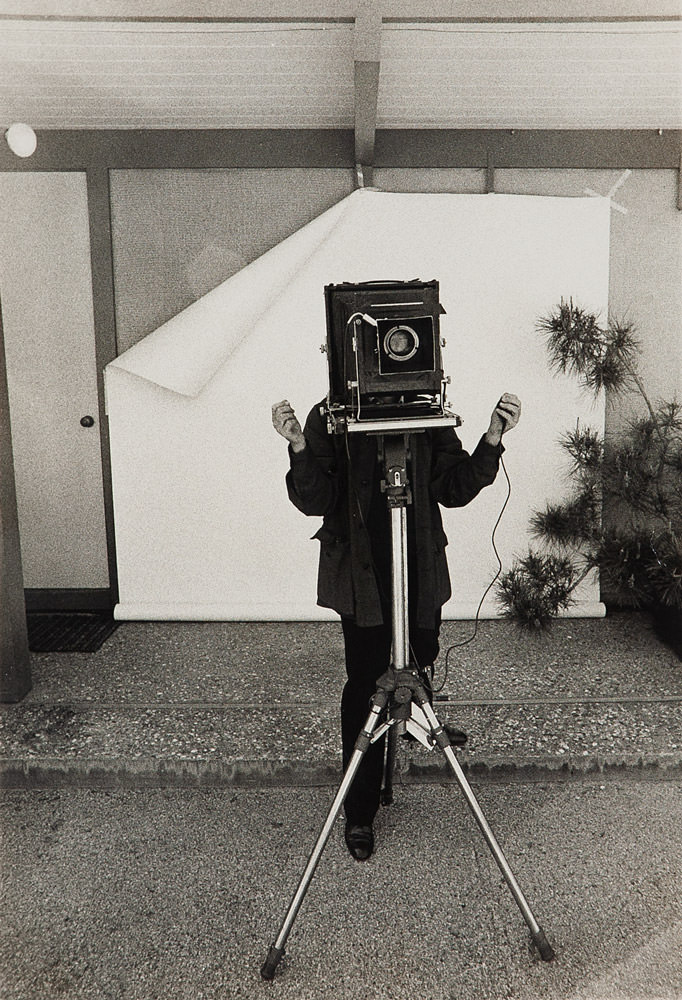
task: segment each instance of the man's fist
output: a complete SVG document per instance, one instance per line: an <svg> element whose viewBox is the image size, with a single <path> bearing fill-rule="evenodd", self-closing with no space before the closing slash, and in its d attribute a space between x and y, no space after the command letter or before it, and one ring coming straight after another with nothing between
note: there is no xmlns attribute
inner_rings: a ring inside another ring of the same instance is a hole
<svg viewBox="0 0 682 1000"><path fill-rule="evenodd" d="M289 441L294 451L299 452L305 447L305 439L299 422L288 400L284 400L272 405L272 422L275 429L279 434Z"/></svg>
<svg viewBox="0 0 682 1000"><path fill-rule="evenodd" d="M521 413L521 402L518 397L510 393L504 393L501 397L492 414L489 428L486 434L486 439L492 444L499 444L502 434L516 426L519 421Z"/></svg>

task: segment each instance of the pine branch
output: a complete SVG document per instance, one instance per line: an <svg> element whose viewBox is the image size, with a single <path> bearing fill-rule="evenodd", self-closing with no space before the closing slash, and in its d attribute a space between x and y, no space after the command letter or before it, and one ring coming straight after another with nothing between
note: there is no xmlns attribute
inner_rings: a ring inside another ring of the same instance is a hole
<svg viewBox="0 0 682 1000"><path fill-rule="evenodd" d="M559 440L560 445L572 459L571 475L579 476L585 483L597 484L600 480L604 454L604 443L598 432L588 427L581 427L578 419L575 431L566 432Z"/></svg>
<svg viewBox="0 0 682 1000"><path fill-rule="evenodd" d="M594 541L599 532L601 506L598 498L592 490L587 489L568 500L557 504L548 503L544 510L533 512L530 519L530 528L533 536L563 547L575 546Z"/></svg>
<svg viewBox="0 0 682 1000"><path fill-rule="evenodd" d="M567 608L571 603L573 590L577 584L575 569L570 559L529 551L528 555L501 577L497 585L498 600L503 607L504 615L531 629L546 629L561 609Z"/></svg>
<svg viewBox="0 0 682 1000"><path fill-rule="evenodd" d="M604 538L601 546L595 557L595 563L610 581L636 607L658 604L682 609L682 545L679 538L672 532L650 533L642 531L630 536L615 531Z"/></svg>
<svg viewBox="0 0 682 1000"><path fill-rule="evenodd" d="M645 570L651 586L658 599L664 606L678 608L682 615L682 544L679 538L672 534L659 536L651 542L652 557L645 563Z"/></svg>
<svg viewBox="0 0 682 1000"><path fill-rule="evenodd" d="M571 298L568 303L562 301L557 310L539 321L538 330L545 335L551 365L558 372L569 374L583 375L592 361L601 354L601 332L595 316L574 305Z"/></svg>
<svg viewBox="0 0 682 1000"><path fill-rule="evenodd" d="M682 614L682 405L675 401L652 405L637 369L637 355L640 349L632 324L612 321L601 329L596 316L563 299L557 310L538 322L538 330L545 336L550 365L555 372L574 375L596 396L603 389L612 394L635 388L643 399L648 416L632 422L619 445L607 447L597 433L577 423L575 431L565 434L559 442L572 460L571 472L576 488L568 499L534 512L529 523L534 536L548 544L585 551L571 556L530 552L501 577L497 589L499 602L504 606L506 615L531 628L546 628L561 609L570 606L576 586L596 567L633 606L672 608ZM605 530L600 520L603 503L625 521L630 527ZM581 558L585 561L582 572L577 568Z"/></svg>

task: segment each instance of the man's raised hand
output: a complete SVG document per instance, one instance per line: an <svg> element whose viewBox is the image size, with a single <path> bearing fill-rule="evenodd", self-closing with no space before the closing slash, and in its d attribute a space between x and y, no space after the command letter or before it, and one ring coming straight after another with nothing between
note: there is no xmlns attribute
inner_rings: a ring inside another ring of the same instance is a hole
<svg viewBox="0 0 682 1000"><path fill-rule="evenodd" d="M301 451L305 446L305 439L299 422L291 405L288 400L284 400L272 405L272 422L275 429L282 437L289 441L294 451Z"/></svg>
<svg viewBox="0 0 682 1000"><path fill-rule="evenodd" d="M512 393L504 393L500 398L492 414L489 428L486 434L486 439L492 444L498 444L503 434L517 425L521 414L521 400Z"/></svg>

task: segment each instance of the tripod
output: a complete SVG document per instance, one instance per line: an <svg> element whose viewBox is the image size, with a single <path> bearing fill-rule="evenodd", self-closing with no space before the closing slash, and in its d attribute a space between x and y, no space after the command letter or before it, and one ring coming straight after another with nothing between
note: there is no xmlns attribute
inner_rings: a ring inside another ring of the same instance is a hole
<svg viewBox="0 0 682 1000"><path fill-rule="evenodd" d="M392 601L392 665L379 679L366 722L358 737L340 785L277 935L261 968L261 978L272 981L294 922L311 882L322 854L360 764L370 745L389 732L385 787L383 799L385 804L391 801L390 783L397 730L409 732L426 745L437 745L442 751L474 817L531 933L532 939L544 961L553 960L554 952L541 927L538 923L480 807L461 767L445 730L435 714L424 686L416 670L410 669L408 615L407 525L406 509L411 500L407 471L409 434L381 434L379 452L383 459L385 476L382 486L386 494L390 512L392 559L391 567ZM425 730L413 717L413 705L418 706L429 728Z"/></svg>

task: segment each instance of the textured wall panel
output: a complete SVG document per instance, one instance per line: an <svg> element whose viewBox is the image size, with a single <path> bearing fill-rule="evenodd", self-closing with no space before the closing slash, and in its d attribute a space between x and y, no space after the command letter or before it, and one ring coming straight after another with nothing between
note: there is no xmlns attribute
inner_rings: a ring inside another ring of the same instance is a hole
<svg viewBox="0 0 682 1000"><path fill-rule="evenodd" d="M112 171L111 181L118 352L123 351L224 280L350 193L354 184L351 171L290 169L236 171Z"/></svg>

